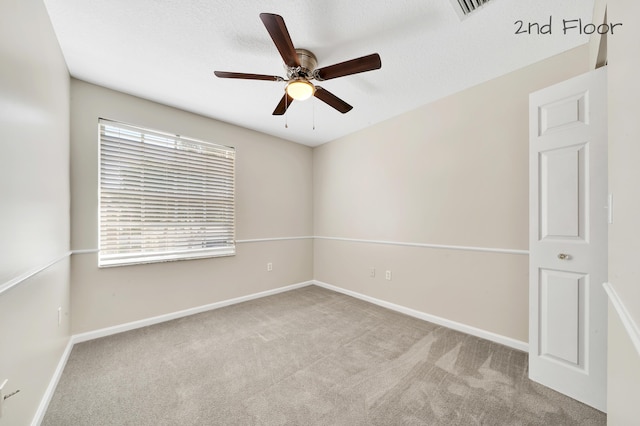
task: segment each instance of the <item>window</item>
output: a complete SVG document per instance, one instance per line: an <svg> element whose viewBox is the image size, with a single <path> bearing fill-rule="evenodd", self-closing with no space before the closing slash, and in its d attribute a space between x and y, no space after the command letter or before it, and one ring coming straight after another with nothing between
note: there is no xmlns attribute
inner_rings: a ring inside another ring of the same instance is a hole
<svg viewBox="0 0 640 426"><path fill-rule="evenodd" d="M235 255L234 224L235 149L228 147L100 119L99 124L100 146L99 196L99 267L229 255Z"/></svg>

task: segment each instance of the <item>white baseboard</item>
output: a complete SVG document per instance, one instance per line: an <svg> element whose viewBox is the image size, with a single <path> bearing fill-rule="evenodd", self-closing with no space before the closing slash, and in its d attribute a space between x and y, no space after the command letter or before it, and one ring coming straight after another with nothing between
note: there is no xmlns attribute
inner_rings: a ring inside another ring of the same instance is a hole
<svg viewBox="0 0 640 426"><path fill-rule="evenodd" d="M41 400L35 415L30 426L39 426L43 419L56 388L69 357L74 344L72 338L70 338L58 363L53 375Z"/></svg>
<svg viewBox="0 0 640 426"><path fill-rule="evenodd" d="M261 292L235 298L209 304L183 310L114 326L83 333L77 334L72 336L72 340L74 344L112 335L176 319L228 306L280 293L307 286L313 284L312 280Z"/></svg>
<svg viewBox="0 0 640 426"><path fill-rule="evenodd" d="M430 322L471 335L501 344L521 351L528 352L529 348L528 343L494 333L433 315L365 295L339 287L319 281L315 280L312 283L321 287L348 295L410 316L426 321Z"/></svg>

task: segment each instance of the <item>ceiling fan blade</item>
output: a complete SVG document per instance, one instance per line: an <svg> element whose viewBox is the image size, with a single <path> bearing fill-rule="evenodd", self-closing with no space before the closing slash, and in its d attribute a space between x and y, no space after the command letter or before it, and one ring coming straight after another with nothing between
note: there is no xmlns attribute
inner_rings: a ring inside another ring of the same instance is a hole
<svg viewBox="0 0 640 426"><path fill-rule="evenodd" d="M260 74L242 73L232 72L218 71L214 71L215 75L220 78L228 78L243 79L254 80L277 81L284 81L284 78L277 76L264 75Z"/></svg>
<svg viewBox="0 0 640 426"><path fill-rule="evenodd" d="M317 80L321 81L354 74L373 70L381 68L381 60L379 54L375 53L370 55L369 55L343 62L318 69L314 72L314 76Z"/></svg>
<svg viewBox="0 0 640 426"><path fill-rule="evenodd" d="M316 86L314 96L327 104L337 110L343 114L350 111L353 107L341 99L319 86Z"/></svg>
<svg viewBox="0 0 640 426"><path fill-rule="evenodd" d="M281 99L279 103L273 112L272 115L283 115L294 100L294 99L287 94L286 92Z"/></svg>
<svg viewBox="0 0 640 426"><path fill-rule="evenodd" d="M265 13L261 13L260 17L278 50L285 64L289 67L298 67L301 65L289 34L284 21L282 17L275 14Z"/></svg>

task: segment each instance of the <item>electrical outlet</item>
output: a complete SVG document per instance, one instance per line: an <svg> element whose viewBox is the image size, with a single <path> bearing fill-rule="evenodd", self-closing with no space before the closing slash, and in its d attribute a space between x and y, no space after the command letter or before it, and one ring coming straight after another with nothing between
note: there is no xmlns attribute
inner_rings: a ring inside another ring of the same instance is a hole
<svg viewBox="0 0 640 426"><path fill-rule="evenodd" d="M391 270L387 270L385 274L385 279L390 281L392 278L392 274Z"/></svg>
<svg viewBox="0 0 640 426"><path fill-rule="evenodd" d="M369 273L369 277L374 278L375 278L376 273L375 268L371 268Z"/></svg>
<svg viewBox="0 0 640 426"><path fill-rule="evenodd" d="M270 261L268 264L267 262L267 271L270 272L273 270L273 265Z"/></svg>
<svg viewBox="0 0 640 426"><path fill-rule="evenodd" d="M4 388L8 381L8 379L5 379L0 386L0 419L2 416L2 412L4 400L4 394L5 396Z"/></svg>

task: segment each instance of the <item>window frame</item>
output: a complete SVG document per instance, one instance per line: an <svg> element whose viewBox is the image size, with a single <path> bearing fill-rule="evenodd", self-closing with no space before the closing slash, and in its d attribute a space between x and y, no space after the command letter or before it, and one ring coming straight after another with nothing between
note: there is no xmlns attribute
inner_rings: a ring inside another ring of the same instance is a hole
<svg viewBox="0 0 640 426"><path fill-rule="evenodd" d="M99 268L172 261L232 256L236 254L235 231L235 169L236 151L233 147L106 119L98 118L98 264ZM219 219L213 220L212 215Z"/></svg>

